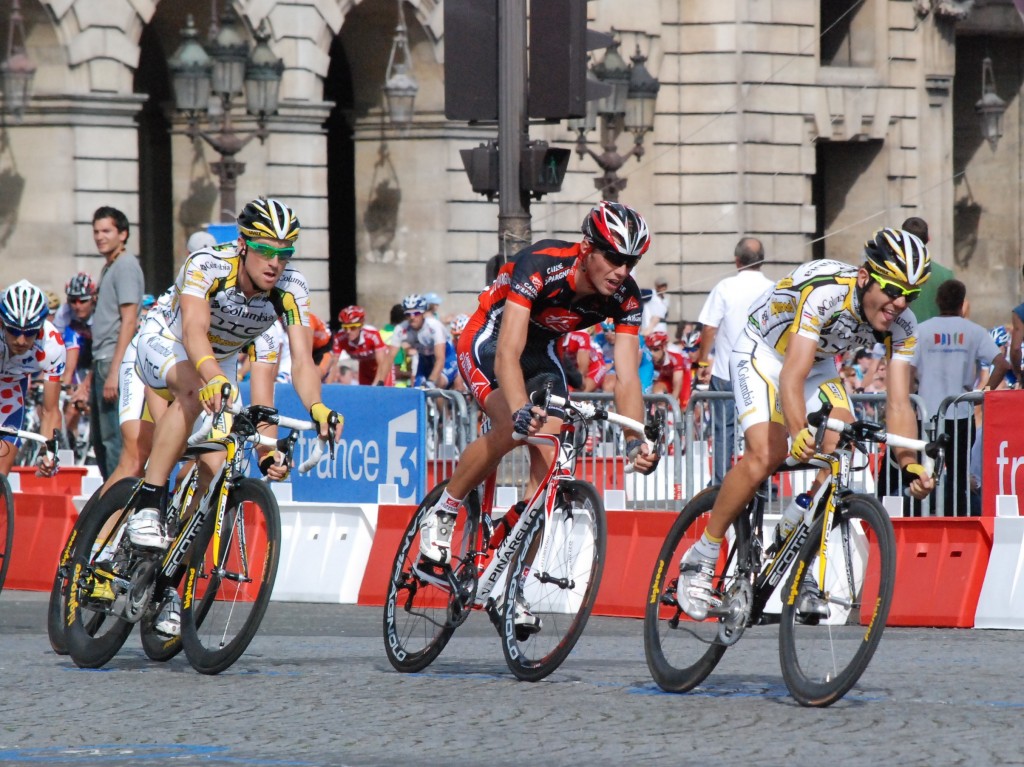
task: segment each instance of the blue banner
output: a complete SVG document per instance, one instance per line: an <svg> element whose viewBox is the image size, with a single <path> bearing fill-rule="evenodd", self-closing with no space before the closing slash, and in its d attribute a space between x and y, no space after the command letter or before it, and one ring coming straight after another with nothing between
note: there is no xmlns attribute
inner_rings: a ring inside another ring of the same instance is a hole
<svg viewBox="0 0 1024 767"><path fill-rule="evenodd" d="M295 501L312 501L342 503L377 503L380 484L397 485L398 503L419 503L426 491L425 435L426 431L425 397L421 390L400 388L332 384L323 386L322 395L324 404L340 413L346 419L341 440L336 446L334 461L326 457L306 475L291 472L292 496ZM275 388L275 406L283 415L308 419L308 414L291 385L279 384ZM315 441L315 434L304 433L296 446L294 460L296 467L304 460ZM241 385L243 402L249 403L248 383Z"/></svg>

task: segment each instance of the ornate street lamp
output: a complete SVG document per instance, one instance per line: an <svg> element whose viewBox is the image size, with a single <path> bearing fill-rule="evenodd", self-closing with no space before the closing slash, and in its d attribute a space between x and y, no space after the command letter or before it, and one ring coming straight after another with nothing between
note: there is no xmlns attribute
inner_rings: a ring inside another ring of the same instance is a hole
<svg viewBox="0 0 1024 767"><path fill-rule="evenodd" d="M645 68L646 57L642 56L638 47L635 55L631 57L632 65L627 65L618 52L619 43L615 42L607 48L604 59L592 67L588 75L611 88L603 98L588 102L587 117L569 121L569 128L578 132L576 151L581 159L589 154L604 173L593 181L604 199L617 200L619 193L627 186L627 180L618 177L617 172L631 156L643 157L643 136L653 129L656 99L660 84ZM586 134L596 126L600 119L600 143L603 151L600 155L588 147ZM618 153L617 140L624 130L633 134L635 144L624 154Z"/></svg>
<svg viewBox="0 0 1024 767"><path fill-rule="evenodd" d="M36 68L26 52L26 39L20 7L20 0L13 0L10 16L5 59L0 65L0 76L2 76L4 100L3 105L4 109L13 115L15 122L20 122L25 108L30 98L32 83Z"/></svg>
<svg viewBox="0 0 1024 767"><path fill-rule="evenodd" d="M221 221L232 222L237 214L235 196L238 177L245 172L245 164L235 160L235 155L254 138L264 141L267 136L266 119L277 111L279 91L284 65L282 60L274 56L269 44L270 34L262 23L256 34L257 43L250 56L249 44L243 36L234 9L229 5L220 17L219 27L206 49L199 43L193 17L188 16L181 44L168 63L173 78L176 108L188 116L187 134L193 139L201 138L221 155L221 160L210 165L219 178L221 202ZM245 93L246 111L257 119L257 129L246 133L236 132L231 119L234 99ZM199 119L204 116L216 122L214 133L199 128ZM211 95L217 99L211 105Z"/></svg>
<svg viewBox="0 0 1024 767"><path fill-rule="evenodd" d="M1002 135L1001 119L1006 110L1006 102L999 97L995 90L995 81L991 58L987 56L983 60L982 83L982 98L976 102L975 109L981 120L981 127L983 136L988 142L993 152L996 150L998 142Z"/></svg>
<svg viewBox="0 0 1024 767"><path fill-rule="evenodd" d="M386 71L383 89L390 121L395 127L404 128L411 123L413 115L413 105L418 89L418 84L411 73L412 65L411 55L408 45L407 29L405 24L402 0L397 1L398 21Z"/></svg>

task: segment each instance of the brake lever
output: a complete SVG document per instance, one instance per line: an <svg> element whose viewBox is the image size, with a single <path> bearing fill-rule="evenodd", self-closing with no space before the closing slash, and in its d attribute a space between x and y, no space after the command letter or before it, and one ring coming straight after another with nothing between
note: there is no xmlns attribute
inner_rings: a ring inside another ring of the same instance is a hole
<svg viewBox="0 0 1024 767"><path fill-rule="evenodd" d="M332 462L335 460L335 430L340 420L337 412L332 410L328 419L328 438L327 440L330 458Z"/></svg>

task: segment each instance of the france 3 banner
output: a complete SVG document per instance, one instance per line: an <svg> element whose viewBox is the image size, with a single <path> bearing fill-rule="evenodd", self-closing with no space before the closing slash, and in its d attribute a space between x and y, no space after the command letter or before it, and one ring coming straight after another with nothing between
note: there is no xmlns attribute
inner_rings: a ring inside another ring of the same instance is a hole
<svg viewBox="0 0 1024 767"><path fill-rule="evenodd" d="M325 405L343 415L345 421L341 441L335 445L334 460L326 457L305 475L293 470L290 475L293 500L301 502L378 503L378 486L389 483L397 486L399 503L419 503L426 491L426 462L423 436L426 432L425 396L421 390L400 388L339 385L323 385L322 398ZM291 386L280 384L275 386L275 406L283 415L309 419L308 412ZM294 466L301 465L315 443L316 437L311 431L301 434L295 449ZM248 383L241 387L243 402L249 402Z"/></svg>
<svg viewBox="0 0 1024 767"><path fill-rule="evenodd" d="M982 427L983 450L982 483L982 514L987 517L995 513L997 495L1012 495L1018 497L1018 507L1024 516L1024 432L1020 424L1020 413L1024 395L1017 391L997 391L984 393L984 421Z"/></svg>

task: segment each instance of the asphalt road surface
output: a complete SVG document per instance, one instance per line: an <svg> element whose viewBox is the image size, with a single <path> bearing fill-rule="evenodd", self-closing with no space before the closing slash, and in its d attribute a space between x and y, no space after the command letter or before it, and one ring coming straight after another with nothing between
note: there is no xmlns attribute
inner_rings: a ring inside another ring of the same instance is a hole
<svg viewBox="0 0 1024 767"><path fill-rule="evenodd" d="M422 674L404 675L392 670L382 649L380 608L274 602L250 650L229 670L214 678L196 674L182 655L162 665L145 658L135 633L106 669L86 672L50 650L45 631L45 595L6 591L0 597L0 765L226 765L513 765L517 767L655 764L692 765L993 765L1024 764L1024 635L1007 631L887 628L876 657L858 685L840 702L825 710L801 708L790 698L780 676L776 627L750 628L701 688L684 696L661 693L651 681L644 658L641 621L594 617L573 654L559 670L538 684L517 682L506 669L496 633L482 616L474 616L458 632L438 660Z"/></svg>

